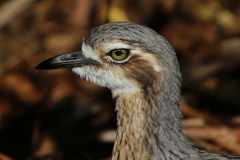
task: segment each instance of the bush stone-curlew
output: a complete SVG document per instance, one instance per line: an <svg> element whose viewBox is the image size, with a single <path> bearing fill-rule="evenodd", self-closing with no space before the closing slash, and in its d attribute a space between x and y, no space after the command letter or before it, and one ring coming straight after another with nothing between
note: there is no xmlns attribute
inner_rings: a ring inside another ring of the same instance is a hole
<svg viewBox="0 0 240 160"><path fill-rule="evenodd" d="M145 160L149 159L158 160L214 160L240 159L240 157L228 155L209 153L201 150L186 138L183 132L180 121L181 113L179 109L181 76L177 59L176 54L169 43L157 33L149 28L134 23L124 22L116 22L107 24L94 28L88 37L85 37L83 41L81 51L65 54L51 58L39 64L35 69L73 68L73 72L97 85L109 88L112 92L113 97L116 98L116 106L118 125L116 141L114 146L112 159L117 160L133 159L138 160Z"/></svg>

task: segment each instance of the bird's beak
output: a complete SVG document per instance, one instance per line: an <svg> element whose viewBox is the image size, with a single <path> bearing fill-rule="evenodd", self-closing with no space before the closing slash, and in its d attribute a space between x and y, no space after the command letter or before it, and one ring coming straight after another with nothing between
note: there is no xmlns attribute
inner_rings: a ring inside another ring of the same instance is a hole
<svg viewBox="0 0 240 160"><path fill-rule="evenodd" d="M85 57L82 53L82 51L76 51L78 52L73 52L57 56L50 58L42 62L35 67L35 69L44 70L53 69L66 68L70 68L79 67L83 65L90 64L99 64L99 62L93 59Z"/></svg>

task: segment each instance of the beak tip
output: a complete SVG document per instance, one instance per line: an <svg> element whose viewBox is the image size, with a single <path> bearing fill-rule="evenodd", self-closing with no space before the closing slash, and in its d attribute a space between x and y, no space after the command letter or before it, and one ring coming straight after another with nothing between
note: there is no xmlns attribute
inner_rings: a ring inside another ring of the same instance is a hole
<svg viewBox="0 0 240 160"><path fill-rule="evenodd" d="M43 70L43 66L40 64L42 63L39 64L34 68L38 70Z"/></svg>
<svg viewBox="0 0 240 160"><path fill-rule="evenodd" d="M38 64L35 68L35 69L40 70L44 70L55 69L52 65L51 60L49 59L46 60Z"/></svg>

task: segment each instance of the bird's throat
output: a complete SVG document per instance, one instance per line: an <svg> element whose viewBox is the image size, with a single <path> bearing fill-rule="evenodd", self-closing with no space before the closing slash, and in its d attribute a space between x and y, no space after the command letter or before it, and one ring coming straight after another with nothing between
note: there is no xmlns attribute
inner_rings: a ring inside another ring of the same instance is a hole
<svg viewBox="0 0 240 160"><path fill-rule="evenodd" d="M116 140L113 153L115 158L112 159L120 159L116 157L121 157L121 159L125 159L134 157L138 159L142 156L143 152L141 149L143 145L144 139L146 136L146 119L147 117L145 111L147 109L147 105L146 101L144 101L141 93L139 92L135 92L137 93L132 93L130 96L126 94L122 94L117 97L116 105L116 109L118 113L117 119L118 121L118 128ZM136 157L137 153L140 157Z"/></svg>
<svg viewBox="0 0 240 160"><path fill-rule="evenodd" d="M185 137L181 129L179 115L171 114L173 115L165 115L171 110L173 106L167 106L167 104L163 104L159 98L160 96L155 93L151 95L146 95L146 92L140 91L130 94L124 94L118 95L116 102L116 109L118 113L117 119L118 121L118 127L116 140L113 151L113 159L153 159L153 156L155 153L157 158L162 156L162 159L166 159L169 158L169 153L170 147L176 146L179 138L182 138L185 142ZM162 155L156 155L161 153ZM188 145L186 144L180 144L183 145ZM176 106L173 107L176 109Z"/></svg>

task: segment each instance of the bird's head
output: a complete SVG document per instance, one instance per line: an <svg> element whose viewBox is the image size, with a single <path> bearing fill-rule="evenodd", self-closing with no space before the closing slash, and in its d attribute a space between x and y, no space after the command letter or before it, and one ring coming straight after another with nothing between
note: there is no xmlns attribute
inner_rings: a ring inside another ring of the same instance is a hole
<svg viewBox="0 0 240 160"><path fill-rule="evenodd" d="M86 79L100 86L107 87L112 90L114 96L121 94L132 92L136 90L142 90L147 88L159 90L160 83L166 81L173 80L172 83L178 83L175 85L179 85L180 74L175 52L165 39L163 38L157 33L149 28L134 23L124 22L116 22L114 23L110 23L94 28L88 37L83 38L82 46L80 51L65 54L48 59L38 65L35 69L46 69L69 68L73 68L73 71L81 77Z"/></svg>

